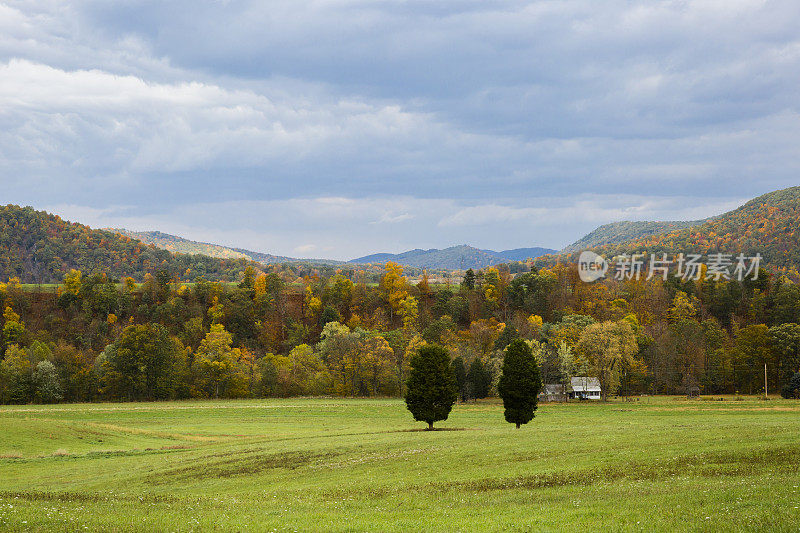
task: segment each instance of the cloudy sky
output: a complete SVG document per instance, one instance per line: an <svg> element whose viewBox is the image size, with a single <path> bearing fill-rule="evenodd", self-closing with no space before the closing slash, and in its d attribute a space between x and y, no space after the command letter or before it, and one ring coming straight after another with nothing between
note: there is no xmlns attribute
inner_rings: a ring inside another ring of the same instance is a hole
<svg viewBox="0 0 800 533"><path fill-rule="evenodd" d="M468 244L496 249L530 246L563 247L600 224L623 219L694 219L721 213L760 193L797 184L800 164L800 1L700 0L417 1L312 0L228 1L94 1L0 0L0 181L4 203L32 205L90 225L150 229L277 254L344 259L374 252Z"/></svg>

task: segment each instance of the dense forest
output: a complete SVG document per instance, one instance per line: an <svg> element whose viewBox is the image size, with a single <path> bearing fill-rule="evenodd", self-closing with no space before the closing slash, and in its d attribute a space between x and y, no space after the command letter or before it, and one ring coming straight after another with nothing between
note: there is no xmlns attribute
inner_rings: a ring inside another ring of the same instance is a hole
<svg viewBox="0 0 800 533"><path fill-rule="evenodd" d="M9 205L0 209L0 279L7 280L16 277L24 283L49 283L60 282L71 269L77 269L88 274L103 272L116 277L132 277L141 281L147 273L154 274L159 271L166 271L187 279L202 276L212 280L235 280L250 262L244 259L218 259L203 255L176 254L145 244L138 240L109 231L92 229L85 225L64 221L60 217L28 207Z"/></svg>
<svg viewBox="0 0 800 533"><path fill-rule="evenodd" d="M694 226L623 244L611 244L595 249L608 257L631 252L760 253L765 259L756 279L715 279L704 272L696 279L674 276L581 282L574 258L567 254L498 265L464 273L438 272L427 274L389 262L384 265L316 265L300 263L265 265L243 259L219 259L201 255L173 254L117 233L91 229L33 209L8 206L0 210L0 280L1 337L0 342L0 402L111 400L335 394L349 396L399 395L407 377L409 360L420 346L436 343L448 350L463 399L495 395L506 346L518 338L529 344L539 364L543 383L567 383L574 375L600 378L604 394L753 393L763 391L765 366L769 391L779 391L800 368L800 282L797 227L800 222L800 186L759 197L738 209Z"/></svg>
<svg viewBox="0 0 800 533"><path fill-rule="evenodd" d="M573 376L598 376L606 394L683 393L696 386L704 393L754 393L763 390L766 363L770 390L777 391L800 367L800 288L785 276L762 269L757 280L729 281L666 279L580 282L575 265L560 265L514 274L506 267L467 272L456 284L432 284L426 276L411 284L399 265L387 263L377 284L368 283L366 274L357 271L300 277L276 267L274 271L260 272L249 266L237 285L199 279L185 284L165 270L146 275L143 283L73 270L67 273L57 291L36 291L14 279L0 286L0 306L3 310L0 398L3 402L115 400L145 400L194 397L248 397L332 394L348 396L399 395L402 391L411 357L421 345L434 344L444 346L452 359L462 398L495 395L505 349L515 338L527 341L536 357L544 383L565 383Z"/></svg>

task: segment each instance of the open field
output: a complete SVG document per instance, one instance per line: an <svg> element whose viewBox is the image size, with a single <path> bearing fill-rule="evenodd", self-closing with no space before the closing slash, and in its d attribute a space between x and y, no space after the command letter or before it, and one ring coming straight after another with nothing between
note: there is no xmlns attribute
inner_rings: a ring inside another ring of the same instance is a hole
<svg viewBox="0 0 800 533"><path fill-rule="evenodd" d="M419 428L399 400L304 399L0 407L0 530L117 531L262 530L406 531L421 530L547 530L616 531L621 530L796 531L800 522L800 402L750 399L738 402L729 397L724 401L646 398L638 402L543 404L533 422L519 430L503 421L502 407L494 402L455 406L449 420L437 426L451 431L408 431Z"/></svg>

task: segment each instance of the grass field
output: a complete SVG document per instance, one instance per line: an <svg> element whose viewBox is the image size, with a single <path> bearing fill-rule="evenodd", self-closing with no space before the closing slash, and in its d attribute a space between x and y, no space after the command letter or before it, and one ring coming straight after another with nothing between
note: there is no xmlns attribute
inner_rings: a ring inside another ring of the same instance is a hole
<svg viewBox="0 0 800 533"><path fill-rule="evenodd" d="M325 530L417 531L421 530L504 531L510 530L645 531L798 531L800 523L800 402L750 399L735 401L730 397L723 401L647 398L637 402L543 404L533 422L519 430L503 421L502 407L494 402L455 406L449 420L437 425L446 431L417 431L423 424L414 423L401 400L305 399L0 407L0 530L116 531L263 530L292 531Z"/></svg>

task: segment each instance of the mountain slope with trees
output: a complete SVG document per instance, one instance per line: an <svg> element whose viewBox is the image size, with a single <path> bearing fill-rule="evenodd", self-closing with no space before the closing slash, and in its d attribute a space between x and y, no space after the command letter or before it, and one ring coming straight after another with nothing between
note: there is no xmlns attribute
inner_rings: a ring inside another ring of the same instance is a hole
<svg viewBox="0 0 800 533"><path fill-rule="evenodd" d="M137 232L121 228L110 228L109 231L116 232L124 235L172 252L187 254L200 254L223 259L244 259L258 262L265 265L298 262L318 264L340 264L344 262L325 259L305 259L282 256L216 244L196 241L158 231Z"/></svg>
<svg viewBox="0 0 800 533"><path fill-rule="evenodd" d="M229 259L253 259L246 254L225 246L202 242L195 241L157 231L148 231L140 232L132 231L122 228L108 228L108 231L115 232L141 241L175 253L194 254L201 254L216 258Z"/></svg>
<svg viewBox="0 0 800 533"><path fill-rule="evenodd" d="M610 223L600 226L577 241L562 249L560 253L570 253L605 245L621 243L695 226L705 222L709 219L691 221L623 221Z"/></svg>
<svg viewBox="0 0 800 533"><path fill-rule="evenodd" d="M141 280L148 273L164 271L188 280L202 275L213 280L235 280L251 262L246 259L219 259L197 254L174 254L144 243L139 240L110 231L93 229L84 225L63 220L58 216L28 207L9 205L0 208L0 279L18 278L24 283L47 283L60 282L71 269L76 269L88 274L103 272L117 278L128 276Z"/></svg>
<svg viewBox="0 0 800 533"><path fill-rule="evenodd" d="M782 269L796 269L800 263L800 187L792 187L762 195L731 211L700 224L666 233L637 238L621 243L594 247L595 251L609 257L625 253L645 252L674 254L681 253L694 253L704 255L716 253L754 255L760 252L764 263Z"/></svg>

